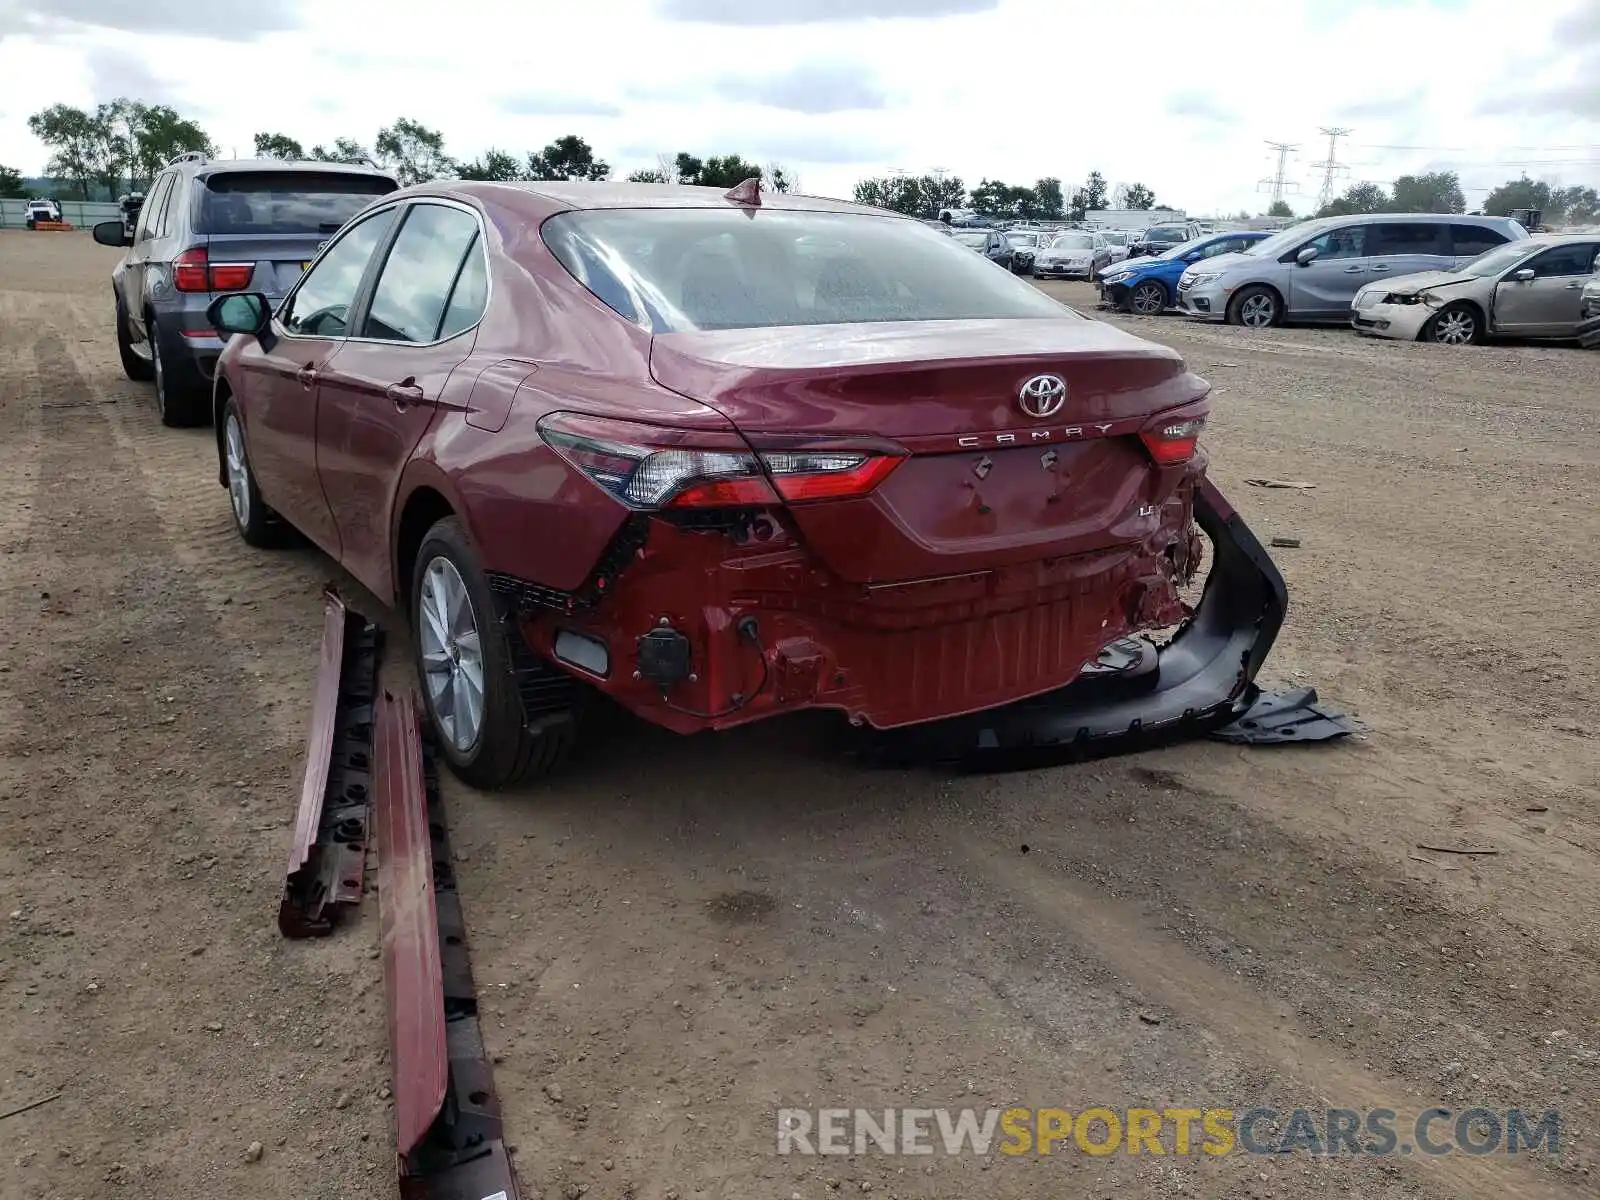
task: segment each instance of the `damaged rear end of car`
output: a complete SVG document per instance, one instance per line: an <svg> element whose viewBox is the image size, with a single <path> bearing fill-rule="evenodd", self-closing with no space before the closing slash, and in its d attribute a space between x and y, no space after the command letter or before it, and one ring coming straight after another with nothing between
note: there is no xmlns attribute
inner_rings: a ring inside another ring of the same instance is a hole
<svg viewBox="0 0 1600 1200"><path fill-rule="evenodd" d="M854 724L996 747L1137 738L1153 730L1206 732L1235 716L1284 616L1284 584L1253 536L1205 478L1210 388L1175 352L1077 314L927 233L895 218L764 212L742 226L682 224L647 246L621 213L609 212L555 251L581 284L647 333L647 382L633 403L554 403L536 417L539 478L554 470L604 504L606 539L579 586L560 588L502 575L493 583L526 647L653 722L687 734L819 706L840 711ZM853 254L854 225L872 237L926 236L950 280L874 270L874 253ZM783 260L789 273L771 287L748 270L751 253ZM1186 600L1210 539L1212 570L1197 605ZM679 261L706 240L720 241L706 271ZM740 260L727 243L767 236Z"/></svg>

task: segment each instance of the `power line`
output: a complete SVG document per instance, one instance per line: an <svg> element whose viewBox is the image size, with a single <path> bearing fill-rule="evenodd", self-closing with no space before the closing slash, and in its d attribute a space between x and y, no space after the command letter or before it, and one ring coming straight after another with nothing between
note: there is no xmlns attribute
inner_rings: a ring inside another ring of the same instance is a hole
<svg viewBox="0 0 1600 1200"><path fill-rule="evenodd" d="M1299 148L1297 144L1288 144L1269 141L1265 143L1277 153L1277 166L1275 176L1265 177L1258 181L1257 191L1269 186L1271 193L1271 204L1275 206L1282 202L1285 190L1298 191L1298 185L1286 179L1288 156Z"/></svg>
<svg viewBox="0 0 1600 1200"><path fill-rule="evenodd" d="M1332 199L1335 179L1347 174L1349 170L1337 161L1336 151L1338 139L1347 136L1354 131L1343 127L1320 127L1320 132L1328 137L1329 141L1327 157L1324 161L1312 164L1315 168L1322 168L1324 172L1318 200L1318 210L1326 207Z"/></svg>

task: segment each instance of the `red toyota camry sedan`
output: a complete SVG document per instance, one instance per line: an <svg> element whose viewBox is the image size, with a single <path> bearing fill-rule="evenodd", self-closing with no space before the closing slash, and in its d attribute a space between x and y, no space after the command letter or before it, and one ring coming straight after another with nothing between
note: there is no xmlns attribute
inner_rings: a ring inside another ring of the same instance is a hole
<svg viewBox="0 0 1600 1200"><path fill-rule="evenodd" d="M646 719L687 734L820 705L879 729L983 718L983 744L1083 743L1231 719L1280 623L1283 583L1248 530L1204 478L1209 385L1171 351L1085 317L915 220L844 202L762 192L751 182L731 190L656 185L436 182L388 194L358 214L326 245L274 311L260 294L220 295L209 311L226 343L214 393L219 471L243 539L262 546L291 525L409 617L416 665L439 749L461 779L490 788L551 768L573 741L584 697L597 689ZM1201 563L1204 535L1214 546L1212 573L1197 607L1179 594Z"/></svg>

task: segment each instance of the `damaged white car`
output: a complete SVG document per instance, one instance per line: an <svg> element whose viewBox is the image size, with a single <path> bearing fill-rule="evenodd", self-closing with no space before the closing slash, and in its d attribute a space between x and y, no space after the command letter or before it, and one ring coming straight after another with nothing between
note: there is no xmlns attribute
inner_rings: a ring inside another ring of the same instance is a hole
<svg viewBox="0 0 1600 1200"><path fill-rule="evenodd" d="M1493 335L1538 339L1573 339L1579 336L1585 288L1600 269L1600 233L1580 235L1539 235L1492 248L1457 269L1400 276L1360 288L1352 304L1351 325L1360 333L1404 340L1425 340L1451 345L1474 345Z"/></svg>

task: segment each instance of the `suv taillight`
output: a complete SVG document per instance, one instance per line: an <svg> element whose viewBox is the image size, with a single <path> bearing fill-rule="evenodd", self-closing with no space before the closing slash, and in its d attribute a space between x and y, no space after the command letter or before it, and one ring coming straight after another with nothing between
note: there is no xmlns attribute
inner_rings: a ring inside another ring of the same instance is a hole
<svg viewBox="0 0 1600 1200"><path fill-rule="evenodd" d="M901 461L901 455L885 453L877 447L856 449L847 445L756 451L734 433L678 430L572 413L550 413L537 423L541 438L563 459L628 507L642 510L773 505L865 495L873 490Z"/></svg>
<svg viewBox="0 0 1600 1200"><path fill-rule="evenodd" d="M173 281L175 289L181 292L237 291L249 287L255 263L209 263L207 249L201 246L182 252L173 262Z"/></svg>

